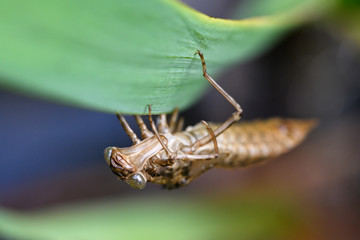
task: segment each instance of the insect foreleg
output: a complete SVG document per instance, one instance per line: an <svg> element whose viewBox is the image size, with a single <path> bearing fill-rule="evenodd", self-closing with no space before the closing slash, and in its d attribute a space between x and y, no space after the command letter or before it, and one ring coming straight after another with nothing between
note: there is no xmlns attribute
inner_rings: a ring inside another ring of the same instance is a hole
<svg viewBox="0 0 360 240"><path fill-rule="evenodd" d="M125 118L121 115L117 113L116 115L120 122L123 128L127 134L131 139L134 145L135 144L136 144L140 142L139 138L138 138L134 132L130 127Z"/></svg>

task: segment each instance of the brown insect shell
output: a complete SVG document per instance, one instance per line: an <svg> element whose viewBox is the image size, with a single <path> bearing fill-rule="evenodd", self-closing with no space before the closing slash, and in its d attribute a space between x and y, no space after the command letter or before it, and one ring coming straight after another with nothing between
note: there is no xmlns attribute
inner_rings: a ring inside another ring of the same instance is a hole
<svg viewBox="0 0 360 240"><path fill-rule="evenodd" d="M162 150L162 146L158 140L155 136L146 139L130 147L122 148L116 148L116 151L120 153L124 159L133 164L136 169L135 171L141 171L147 161L152 157Z"/></svg>

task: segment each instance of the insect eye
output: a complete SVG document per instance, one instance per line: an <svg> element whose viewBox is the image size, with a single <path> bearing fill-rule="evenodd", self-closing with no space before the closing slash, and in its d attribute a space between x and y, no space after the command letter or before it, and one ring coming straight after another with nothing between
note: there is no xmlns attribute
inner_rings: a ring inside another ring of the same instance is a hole
<svg viewBox="0 0 360 240"><path fill-rule="evenodd" d="M104 157L108 165L110 165L111 161L111 158L113 147L107 147L104 151Z"/></svg>
<svg viewBox="0 0 360 240"><path fill-rule="evenodd" d="M137 189L141 189L145 188L147 181L145 177L142 173L138 172L128 177L128 179L126 181L130 186Z"/></svg>

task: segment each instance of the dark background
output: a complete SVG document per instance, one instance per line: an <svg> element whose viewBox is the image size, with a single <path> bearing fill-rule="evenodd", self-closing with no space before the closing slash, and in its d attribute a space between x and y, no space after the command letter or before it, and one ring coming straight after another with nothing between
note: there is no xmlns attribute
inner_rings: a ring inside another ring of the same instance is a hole
<svg viewBox="0 0 360 240"><path fill-rule="evenodd" d="M163 190L158 186L150 184L142 191L132 189L123 182L119 182L111 172L103 159L103 149L108 146L127 146L131 144L130 140L123 131L114 114L109 114L80 109L49 102L0 88L0 206L18 209L33 209L90 199L99 199L111 196L145 197L150 195L165 196L184 196L189 198L211 192L215 194L244 191L255 188L268 189L299 196L299 202L316 210L319 234L327 239L356 239L360 234L358 228L360 221L360 159L358 150L360 146L360 52L356 44L345 38L336 30L323 22L304 26L294 30L263 55L241 64L235 64L220 75L216 76L216 80L239 102L244 110L244 119L264 118L274 116L320 119L320 125L299 148L267 164L254 168L243 170L212 170L185 188L171 191ZM201 120L219 122L224 121L234 110L219 93L211 89L203 99L181 114L185 117L186 125L197 123ZM187 3L210 16L229 18L236 1L188 1ZM134 127L134 121L130 116L129 121Z"/></svg>

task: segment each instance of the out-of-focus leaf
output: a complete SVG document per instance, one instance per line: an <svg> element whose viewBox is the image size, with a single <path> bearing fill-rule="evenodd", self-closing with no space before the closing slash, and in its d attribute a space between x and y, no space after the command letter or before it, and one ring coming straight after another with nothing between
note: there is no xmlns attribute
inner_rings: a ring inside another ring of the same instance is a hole
<svg viewBox="0 0 360 240"><path fill-rule="evenodd" d="M297 211L293 209L287 201L265 197L243 200L236 197L231 200L213 201L181 201L173 199L161 199L151 198L146 201L114 201L55 209L32 213L20 214L4 210L0 211L0 233L12 239L60 240L83 239L89 240L108 239L171 239L175 240L204 239L277 239L302 234L297 232L299 228L303 227Z"/></svg>
<svg viewBox="0 0 360 240"><path fill-rule="evenodd" d="M350 39L360 47L360 0L340 0L338 6L334 10L333 15L331 13L330 24L336 27L338 31L339 31L345 36Z"/></svg>
<svg viewBox="0 0 360 240"><path fill-rule="evenodd" d="M315 18L332 5L333 0L282 0L283 4L287 2L286 11L276 12L272 9L268 13L262 6L260 11L252 10L256 13L263 12L272 14L235 21L211 18L198 12L175 0L95 0L91 1L79 0L34 0L30 1L14 0L2 0L0 4L0 84L12 88L80 106L104 111L142 114L147 104L152 104L154 113L171 111L175 106L185 108L201 96L201 92L209 85L202 77L201 66L198 56L193 56L197 49L204 52L210 73L216 73L225 66L236 61L247 59L262 51L285 31L301 23ZM280 0L270 0L264 6L269 9Z"/></svg>

